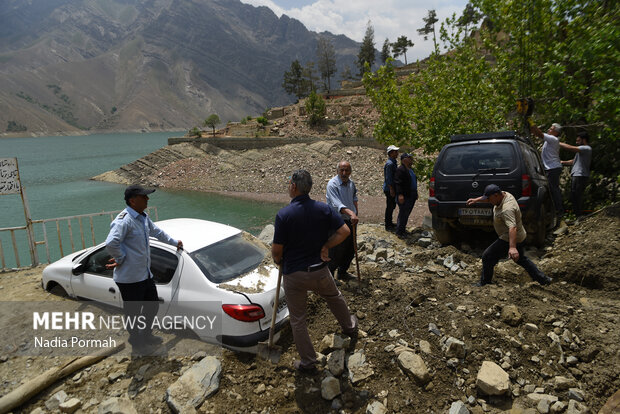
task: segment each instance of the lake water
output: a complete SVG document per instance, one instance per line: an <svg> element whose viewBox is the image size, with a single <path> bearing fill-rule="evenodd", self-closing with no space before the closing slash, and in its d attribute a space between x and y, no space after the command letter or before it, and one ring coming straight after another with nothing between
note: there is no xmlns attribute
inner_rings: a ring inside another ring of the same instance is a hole
<svg viewBox="0 0 620 414"><path fill-rule="evenodd" d="M32 219L44 219L107 211L121 210L125 206L123 198L124 185L94 181L89 178L104 172L115 169L163 147L174 133L147 133L103 134L84 136L64 136L0 139L0 158L17 157L21 181L26 194ZM258 234L265 225L273 222L276 212L283 205L243 200L212 194L187 191L174 191L158 189L150 198L150 206L156 206L159 219L186 217L210 220L228 224ZM0 199L0 228L22 226L26 223L20 195L2 195ZM4 250L7 268L14 266L10 237L7 232L0 232L0 241ZM25 241L18 237L22 246L19 253L23 265L29 258ZM108 230L96 229L96 242L104 241ZM45 250L41 245L38 249L40 261L45 261ZM47 231L52 230L49 224ZM65 247L64 254L68 253Z"/></svg>

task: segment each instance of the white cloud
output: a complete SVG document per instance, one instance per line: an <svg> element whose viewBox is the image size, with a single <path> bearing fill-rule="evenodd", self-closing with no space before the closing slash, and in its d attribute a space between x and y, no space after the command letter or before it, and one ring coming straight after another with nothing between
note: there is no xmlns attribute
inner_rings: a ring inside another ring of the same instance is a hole
<svg viewBox="0 0 620 414"><path fill-rule="evenodd" d="M266 6L273 10L276 15L280 16L284 14L299 20L310 30L318 32L327 31L337 34L343 34L357 41L361 41L364 36L368 21L371 21L375 34L375 47L380 50L386 37L392 42L399 36L405 35L414 42L414 47L407 52L407 58L408 62L423 58L429 55L433 47L433 43L431 37L426 41L417 33L417 29L423 26L423 19L427 14L429 9L435 9L439 20L436 25L438 37L439 23L454 14L460 15L468 0L441 0L430 3L419 0L383 0L379 2L375 0L307 0L300 3L307 3L300 7L283 7L287 2L283 0L242 0L242 2L256 6Z"/></svg>

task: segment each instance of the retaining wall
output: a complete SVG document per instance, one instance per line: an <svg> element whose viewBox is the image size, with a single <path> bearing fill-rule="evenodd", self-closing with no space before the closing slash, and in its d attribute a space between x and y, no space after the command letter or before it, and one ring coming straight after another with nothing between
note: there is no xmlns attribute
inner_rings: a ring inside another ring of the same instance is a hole
<svg viewBox="0 0 620 414"><path fill-rule="evenodd" d="M217 137L201 138L179 137L172 137L168 139L168 145L172 145L182 143L190 143L196 146L206 143L216 146L223 149L232 150L258 149L279 147L289 144L297 144L302 143L309 144L320 141L330 141L337 140L348 146L361 146L381 149L385 149L386 146L377 142L374 138L346 138L324 137L305 137L301 138L263 137L257 138L235 137L227 137L223 138Z"/></svg>

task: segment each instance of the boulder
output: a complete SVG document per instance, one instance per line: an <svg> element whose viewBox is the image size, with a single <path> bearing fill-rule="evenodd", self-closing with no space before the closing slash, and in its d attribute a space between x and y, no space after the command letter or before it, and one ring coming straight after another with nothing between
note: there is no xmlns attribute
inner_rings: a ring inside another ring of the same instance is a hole
<svg viewBox="0 0 620 414"><path fill-rule="evenodd" d="M258 239L267 244L267 245L271 245L271 244L273 240L275 228L272 224L267 224L265 227L258 236Z"/></svg>
<svg viewBox="0 0 620 414"><path fill-rule="evenodd" d="M421 357L417 354L410 352L403 352L398 356L398 360L399 364L403 370L406 374L414 379L419 385L423 385L431 381L431 377L428 369L425 363Z"/></svg>
<svg viewBox="0 0 620 414"><path fill-rule="evenodd" d="M339 376L344 372L345 364L345 352L342 348L332 352L327 358L327 366L330 372L335 376Z"/></svg>
<svg viewBox="0 0 620 414"><path fill-rule="evenodd" d="M381 402L377 401L374 401L369 404L368 405L366 409L365 414L385 414L388 412L387 409Z"/></svg>
<svg viewBox="0 0 620 414"><path fill-rule="evenodd" d="M449 414L470 414L469 410L462 401L456 401L451 404L451 406L449 410Z"/></svg>
<svg viewBox="0 0 620 414"><path fill-rule="evenodd" d="M340 384L337 378L330 376L322 380L321 385L321 395L323 399L328 400L332 400L337 396L341 394Z"/></svg>
<svg viewBox="0 0 620 414"><path fill-rule="evenodd" d="M62 402L63 403L66 400L68 396L64 390L60 390L54 394L47 400L45 401L45 405L48 410L52 411L58 408Z"/></svg>
<svg viewBox="0 0 620 414"><path fill-rule="evenodd" d="M219 389L219 385L221 370L221 362L216 358L212 356L208 356L192 366L174 383L166 389L166 400L173 412L178 413L190 408L195 408L201 405L205 399L215 393Z"/></svg>
<svg viewBox="0 0 620 414"><path fill-rule="evenodd" d="M488 395L502 395L508 393L510 389L510 379L508 374L502 368L492 361L484 361L477 375L476 385L481 392Z"/></svg>
<svg viewBox="0 0 620 414"><path fill-rule="evenodd" d="M518 326L522 319L522 315L518 310L517 306L513 305L507 305L502 308L501 315L502 320L509 325L514 326Z"/></svg>
<svg viewBox="0 0 620 414"><path fill-rule="evenodd" d="M82 401L77 398L72 398L68 400L67 400L59 405L60 412L72 414L76 411L82 406Z"/></svg>
<svg viewBox="0 0 620 414"><path fill-rule="evenodd" d="M347 367L349 371L349 378L352 383L355 384L362 381L367 378L373 375L374 371L366 361L365 356L364 350L361 349L350 355L346 362Z"/></svg>
<svg viewBox="0 0 620 414"><path fill-rule="evenodd" d="M138 413L132 402L127 398L118 398L114 397L116 398L111 398L104 401L98 406L98 414L138 414Z"/></svg>
<svg viewBox="0 0 620 414"><path fill-rule="evenodd" d="M455 357L461 359L465 358L466 350L464 342L450 336L446 341L444 345L444 349L445 355L449 358Z"/></svg>

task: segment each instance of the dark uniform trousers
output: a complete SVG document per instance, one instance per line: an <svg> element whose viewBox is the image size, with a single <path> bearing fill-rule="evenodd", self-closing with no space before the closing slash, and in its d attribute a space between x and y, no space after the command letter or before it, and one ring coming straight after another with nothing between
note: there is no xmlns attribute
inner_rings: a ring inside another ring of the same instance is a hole
<svg viewBox="0 0 620 414"><path fill-rule="evenodd" d="M334 274L337 269L340 276L347 272L355 254L354 248L353 231L351 221L344 221L350 231L350 235L342 242L329 250L329 256L331 260L328 263L329 270Z"/></svg>
<svg viewBox="0 0 620 414"><path fill-rule="evenodd" d="M128 330L130 335L129 342L133 344L140 340L143 337L151 334L152 323L158 311L159 307L158 295L156 285L152 277L145 280L134 283L116 283L120 290L123 301L123 307L125 315L130 318L130 323L134 320L133 326L128 324Z"/></svg>

